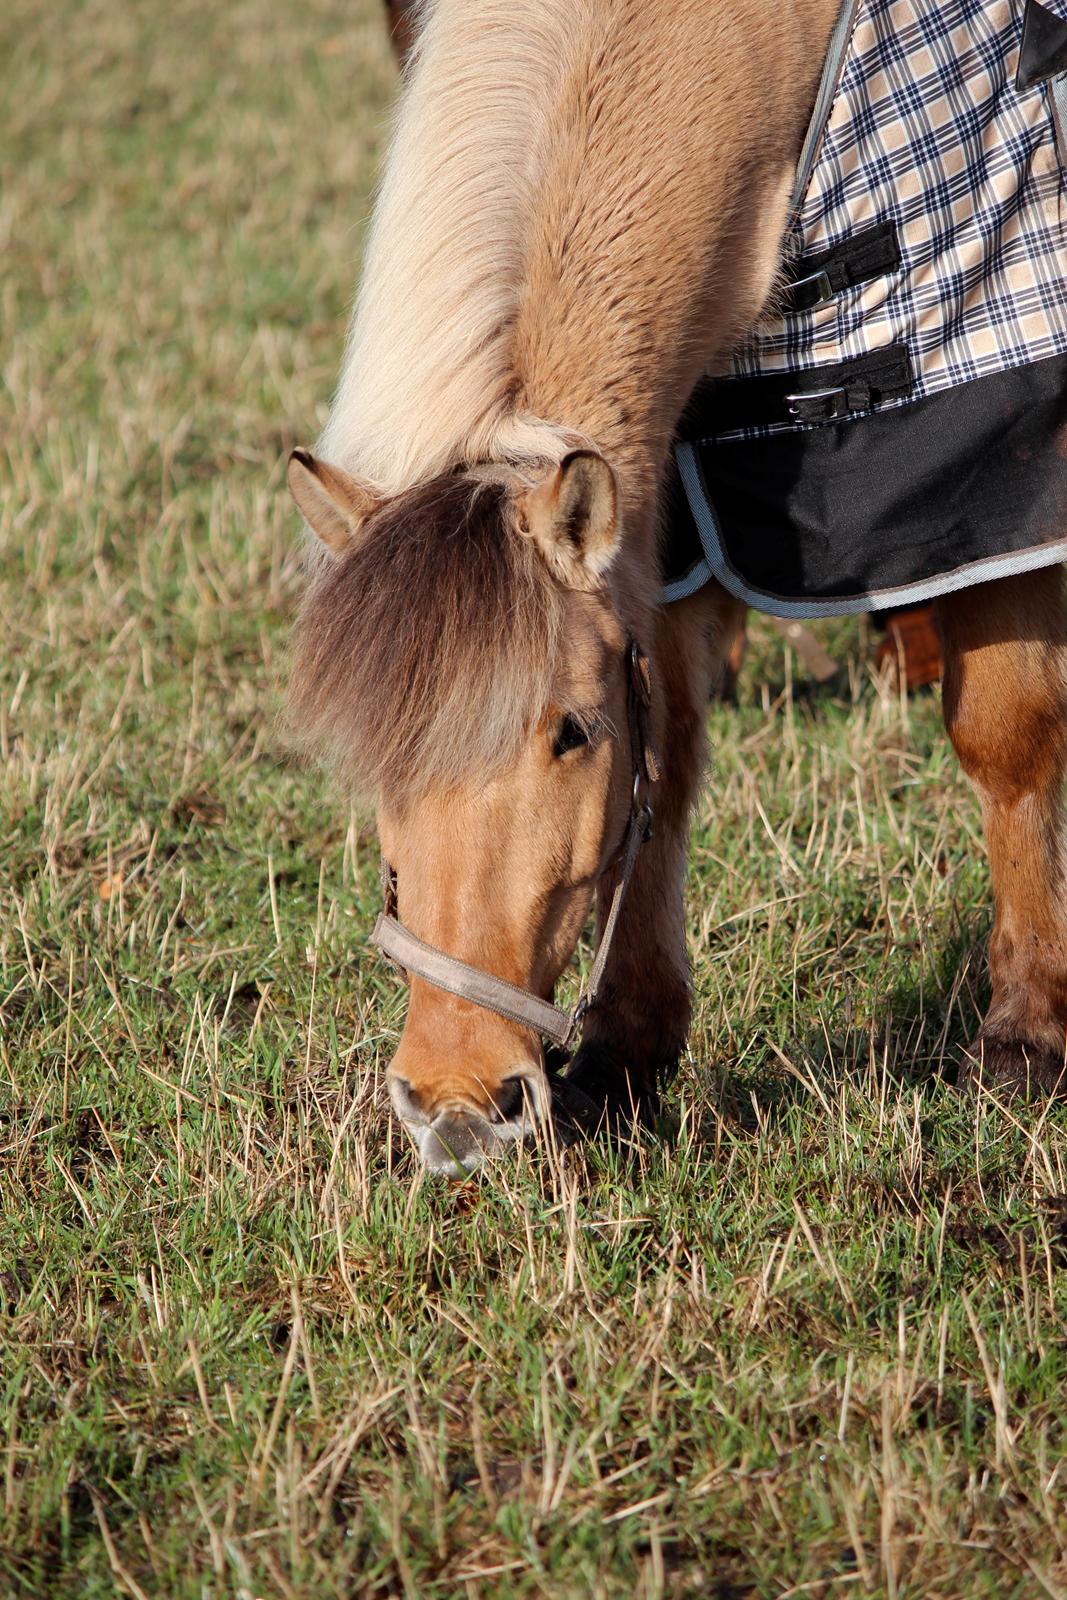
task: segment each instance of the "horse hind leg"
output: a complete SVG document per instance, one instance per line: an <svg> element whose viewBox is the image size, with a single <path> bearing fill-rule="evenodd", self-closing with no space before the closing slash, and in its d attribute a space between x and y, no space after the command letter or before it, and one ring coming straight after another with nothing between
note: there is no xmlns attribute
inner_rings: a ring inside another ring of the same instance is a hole
<svg viewBox="0 0 1067 1600"><path fill-rule="evenodd" d="M944 651L944 712L948 734L981 801L995 900L995 920L988 953L993 996L983 1026L967 1053L961 1079L1013 1091L1046 1093L1067 1089L1067 861L1063 839L1062 796L1067 757L1067 651L1061 570L1056 567L967 589L937 603Z"/></svg>

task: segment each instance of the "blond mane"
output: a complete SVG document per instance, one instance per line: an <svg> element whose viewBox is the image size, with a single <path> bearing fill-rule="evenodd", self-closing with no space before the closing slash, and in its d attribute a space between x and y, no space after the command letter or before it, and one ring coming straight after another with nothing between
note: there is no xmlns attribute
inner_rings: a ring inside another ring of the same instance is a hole
<svg viewBox="0 0 1067 1600"><path fill-rule="evenodd" d="M336 395L320 451L390 496L439 475L463 459L514 456L557 460L575 439L558 426L511 415L513 388L510 345L523 269L529 213L564 69L561 41L573 39L588 15L590 0L438 0L431 8L400 107L366 249L362 279ZM504 426L508 444L495 437Z"/></svg>
<svg viewBox="0 0 1067 1600"><path fill-rule="evenodd" d="M379 508L340 563L324 555L314 571L299 628L291 707L302 743L337 764L360 794L445 785L508 760L543 712L565 640L556 581L510 524L507 493L476 484L473 463L506 463L511 478L548 473L575 447L597 448L615 471L623 534L612 572L612 594L629 627L648 635L659 592L655 544L660 489L671 437L686 399L709 356L752 323L774 282L796 155L820 65L809 44L816 13L827 23L838 0L784 0L772 27L762 0L438 0L428 14L386 164L337 394L319 450L376 492ZM791 96L761 98L764 83L792 83Z"/></svg>

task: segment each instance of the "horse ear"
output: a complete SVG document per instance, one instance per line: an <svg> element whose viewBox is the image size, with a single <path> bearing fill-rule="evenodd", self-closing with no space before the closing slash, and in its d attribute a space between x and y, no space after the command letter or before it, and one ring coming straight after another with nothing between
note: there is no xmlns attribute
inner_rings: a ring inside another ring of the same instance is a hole
<svg viewBox="0 0 1067 1600"><path fill-rule="evenodd" d="M599 587L616 551L620 536L617 486L614 472L603 457L593 451L574 451L543 481L524 494L520 508L520 528L533 538L551 569L571 588L588 589Z"/></svg>
<svg viewBox="0 0 1067 1600"><path fill-rule="evenodd" d="M290 456L288 466L288 484L296 505L315 534L334 554L340 554L349 547L366 518L378 503L372 491L345 471L320 460L304 449L294 449Z"/></svg>

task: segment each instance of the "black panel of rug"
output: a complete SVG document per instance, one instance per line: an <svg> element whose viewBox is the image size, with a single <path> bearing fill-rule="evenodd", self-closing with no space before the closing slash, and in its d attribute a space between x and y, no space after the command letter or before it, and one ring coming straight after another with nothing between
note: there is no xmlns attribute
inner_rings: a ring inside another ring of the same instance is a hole
<svg viewBox="0 0 1067 1600"><path fill-rule="evenodd" d="M1055 76L1067 72L1067 24L1035 0L1027 1L1016 83L1017 88L1024 91Z"/></svg>
<svg viewBox="0 0 1067 1600"><path fill-rule="evenodd" d="M762 438L725 442L705 438L712 415L721 426L724 385L710 382L695 391L678 436L693 442L700 482L693 509L706 499L703 547L686 495L672 470L663 561L667 581L678 578L705 557L730 589L752 604L774 612L779 601L812 605L810 612L871 609L892 592L892 605L1003 574L984 565L1003 557L1004 572L1049 564L1063 556L1042 548L1067 538L1067 358L1057 357L969 382L931 397L850 420ZM925 593L896 597L916 585Z"/></svg>

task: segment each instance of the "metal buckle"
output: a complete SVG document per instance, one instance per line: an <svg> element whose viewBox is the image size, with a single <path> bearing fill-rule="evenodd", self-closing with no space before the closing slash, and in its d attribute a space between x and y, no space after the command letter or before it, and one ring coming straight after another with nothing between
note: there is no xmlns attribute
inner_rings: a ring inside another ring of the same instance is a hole
<svg viewBox="0 0 1067 1600"><path fill-rule="evenodd" d="M790 415L799 420L812 420L804 415L803 407L810 402L828 402L838 397L843 397L846 401L845 408L841 410L835 405L825 407L824 416L831 418L844 414L847 409L847 392L844 386L838 386L833 388L789 394L784 397Z"/></svg>
<svg viewBox="0 0 1067 1600"><path fill-rule="evenodd" d="M631 815L633 823L639 828L642 840L646 842L652 837L654 813L651 801L646 797L642 798L643 773L638 769L634 772Z"/></svg>
<svg viewBox="0 0 1067 1600"><path fill-rule="evenodd" d="M804 311L812 309L816 306L831 301L836 295L827 268L790 282L787 293L792 297L800 290L809 286L817 286L817 292L812 300L796 309Z"/></svg>
<svg viewBox="0 0 1067 1600"><path fill-rule="evenodd" d="M631 637L628 647L628 660L631 688L636 694L642 706L647 709L651 706L652 696L652 686L651 669L648 657L644 653L635 639Z"/></svg>

